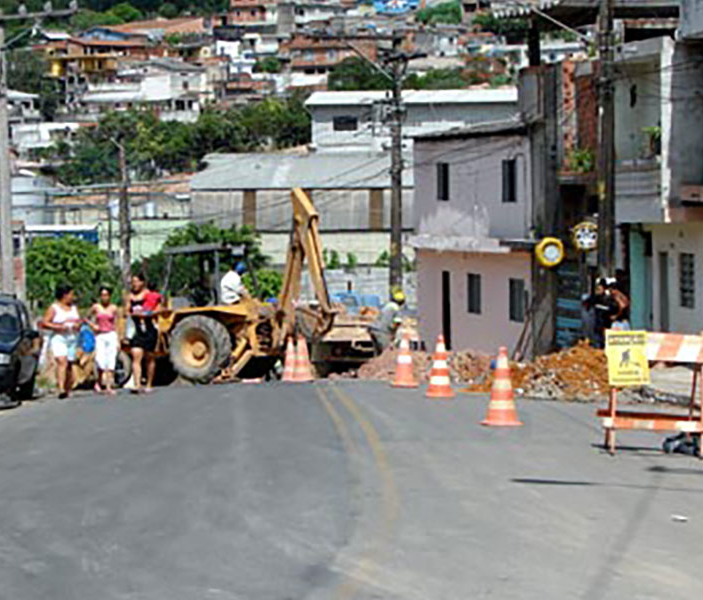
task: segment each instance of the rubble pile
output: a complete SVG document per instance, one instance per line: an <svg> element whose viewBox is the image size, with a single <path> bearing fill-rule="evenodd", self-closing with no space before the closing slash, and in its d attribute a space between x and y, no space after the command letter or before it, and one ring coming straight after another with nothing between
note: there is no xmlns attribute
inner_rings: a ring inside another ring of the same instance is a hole
<svg viewBox="0 0 703 600"><path fill-rule="evenodd" d="M398 349L388 348L378 356L363 364L358 370L357 377L361 379L391 381L394 377L396 368L397 358L400 351ZM422 351L412 351L413 369L413 373L417 381L422 382L426 382L428 378L428 374L431 367L432 356Z"/></svg>
<svg viewBox="0 0 703 600"><path fill-rule="evenodd" d="M449 360L452 378L455 381L470 383L476 382L482 379L489 373L492 357L472 350L464 350L456 352L450 354Z"/></svg>
<svg viewBox="0 0 703 600"><path fill-rule="evenodd" d="M576 346L554 353L539 357L535 361L526 363L511 363L511 382L516 392L535 397L583 401L600 399L608 394L608 383L607 362L604 351L590 347L589 342L581 341ZM492 373L482 381L468 387L463 391L480 392L489 392L493 382Z"/></svg>

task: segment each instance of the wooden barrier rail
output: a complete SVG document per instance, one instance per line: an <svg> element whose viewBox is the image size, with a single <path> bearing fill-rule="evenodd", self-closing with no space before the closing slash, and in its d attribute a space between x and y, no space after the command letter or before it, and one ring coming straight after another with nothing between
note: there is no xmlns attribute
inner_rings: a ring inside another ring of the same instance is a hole
<svg viewBox="0 0 703 600"><path fill-rule="evenodd" d="M699 442L703 432L703 387L700 380L703 363L703 336L662 333L647 333L646 356L649 364L664 363L668 366L685 365L693 369L691 395L687 414L618 410L617 405L618 388L610 387L608 407L597 411L597 415L601 420L605 433L605 446L612 455L615 451L615 435L617 430L637 430L683 432L699 436ZM703 444L699 443L699 456L703 458Z"/></svg>

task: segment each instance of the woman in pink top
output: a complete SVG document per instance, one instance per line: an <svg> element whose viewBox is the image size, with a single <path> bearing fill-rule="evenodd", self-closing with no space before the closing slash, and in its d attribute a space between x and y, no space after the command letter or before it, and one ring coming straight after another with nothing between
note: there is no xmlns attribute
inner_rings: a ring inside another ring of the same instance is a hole
<svg viewBox="0 0 703 600"><path fill-rule="evenodd" d="M112 395L116 394L113 388L114 380L114 373L119 344L116 327L117 306L111 302L112 291L106 286L100 288L99 301L91 307L89 316L95 320L90 324L96 335L96 352L95 359L98 371L98 380L95 385L95 391L99 393L103 391L102 385L106 394Z"/></svg>

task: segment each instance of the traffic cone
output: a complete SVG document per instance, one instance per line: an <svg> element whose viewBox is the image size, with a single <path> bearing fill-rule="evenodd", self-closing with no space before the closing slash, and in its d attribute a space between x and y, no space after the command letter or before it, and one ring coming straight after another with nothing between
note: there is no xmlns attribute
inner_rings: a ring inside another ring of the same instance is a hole
<svg viewBox="0 0 703 600"><path fill-rule="evenodd" d="M305 339L302 335L297 338L295 365L293 382L308 382L313 381L313 377L308 353L307 344Z"/></svg>
<svg viewBox="0 0 703 600"><path fill-rule="evenodd" d="M524 424L519 421L514 400L514 395L511 380L507 349L506 347L501 347L498 354L488 410L486 417L480 424L487 426L521 426Z"/></svg>
<svg viewBox="0 0 703 600"><path fill-rule="evenodd" d="M420 385L415 379L413 373L413 368L412 355L410 351L409 340L406 332L402 337L397 358L395 378L391 385L395 387L414 388Z"/></svg>
<svg viewBox="0 0 703 600"><path fill-rule="evenodd" d="M284 368L281 381L286 382L294 382L296 355L295 345L292 336L289 336L287 342L285 357Z"/></svg>
<svg viewBox="0 0 703 600"><path fill-rule="evenodd" d="M433 358L433 364L430 373L429 384L426 393L426 397L431 398L453 398L455 394L451 386L449 367L447 362L448 354L446 349L443 335L440 334L437 339L436 348Z"/></svg>

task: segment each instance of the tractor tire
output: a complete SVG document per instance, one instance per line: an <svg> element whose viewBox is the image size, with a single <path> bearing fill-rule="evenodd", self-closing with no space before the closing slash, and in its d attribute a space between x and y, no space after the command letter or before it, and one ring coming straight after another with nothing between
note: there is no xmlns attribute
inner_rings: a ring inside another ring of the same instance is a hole
<svg viewBox="0 0 703 600"><path fill-rule="evenodd" d="M173 367L180 376L188 380L199 383L209 383L229 361L232 350L232 340L227 328L220 322L212 318L199 315L195 315L185 318L176 325L171 336L169 356Z"/></svg>

